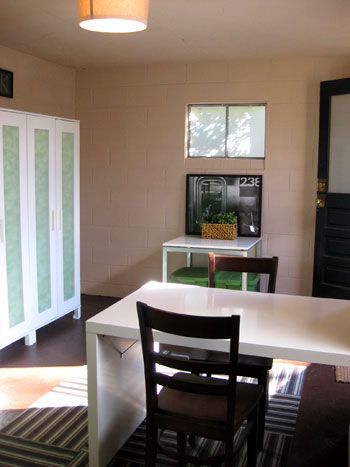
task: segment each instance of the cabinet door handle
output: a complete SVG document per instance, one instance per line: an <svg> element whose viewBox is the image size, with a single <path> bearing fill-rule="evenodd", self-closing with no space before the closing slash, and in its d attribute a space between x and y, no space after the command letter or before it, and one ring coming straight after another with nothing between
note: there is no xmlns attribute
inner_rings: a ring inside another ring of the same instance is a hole
<svg viewBox="0 0 350 467"><path fill-rule="evenodd" d="M54 210L52 210L51 223L51 230L54 231L54 227L55 221L54 223L55 219L55 214Z"/></svg>

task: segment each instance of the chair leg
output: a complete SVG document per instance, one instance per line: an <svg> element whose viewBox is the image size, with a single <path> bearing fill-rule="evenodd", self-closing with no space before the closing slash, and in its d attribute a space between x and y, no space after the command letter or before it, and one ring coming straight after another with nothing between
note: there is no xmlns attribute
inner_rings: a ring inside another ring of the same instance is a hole
<svg viewBox="0 0 350 467"><path fill-rule="evenodd" d="M258 449L260 452L263 448L264 439L265 421L265 417L268 407L268 389L269 375L267 371L266 373L258 378L258 384L263 387L263 394L260 400L259 406L258 425Z"/></svg>
<svg viewBox="0 0 350 467"><path fill-rule="evenodd" d="M196 443L196 436L194 435L189 435L189 443L191 447L194 447Z"/></svg>
<svg viewBox="0 0 350 467"><path fill-rule="evenodd" d="M186 435L182 433L177 433L177 445L178 453L184 455L186 452ZM186 463L183 461L179 461L178 463L178 467L185 467Z"/></svg>
<svg viewBox="0 0 350 467"><path fill-rule="evenodd" d="M224 466L227 467L231 467L233 466L234 456L233 444L233 440L230 440L225 442L225 459Z"/></svg>
<svg viewBox="0 0 350 467"><path fill-rule="evenodd" d="M153 426L149 425L147 425L146 430L146 450L145 463L145 467L153 467L156 465L157 445L157 428L153 428Z"/></svg>
<svg viewBox="0 0 350 467"><path fill-rule="evenodd" d="M247 467L256 467L257 457L257 452L258 452L257 448L258 426L258 413L259 407L258 405L248 418L252 423L252 427L247 439Z"/></svg>

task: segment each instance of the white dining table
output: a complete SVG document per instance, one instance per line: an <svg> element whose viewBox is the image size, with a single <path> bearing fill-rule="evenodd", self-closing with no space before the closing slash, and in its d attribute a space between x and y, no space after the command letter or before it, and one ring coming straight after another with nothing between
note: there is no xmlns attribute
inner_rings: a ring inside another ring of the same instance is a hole
<svg viewBox="0 0 350 467"><path fill-rule="evenodd" d="M89 465L93 467L104 466L120 448L145 417L145 395L143 365L136 302L141 301L158 308L179 313L214 316L240 315L240 340L239 349L241 353L277 358L335 365L350 365L350 301L344 300L239 291L150 281L142 287L87 321L86 326L87 342L89 454ZM190 343L192 347L205 347L215 350L228 350L227 341L221 340L214 342L192 339ZM185 345L189 343L179 337L158 333L156 339L161 342Z"/></svg>

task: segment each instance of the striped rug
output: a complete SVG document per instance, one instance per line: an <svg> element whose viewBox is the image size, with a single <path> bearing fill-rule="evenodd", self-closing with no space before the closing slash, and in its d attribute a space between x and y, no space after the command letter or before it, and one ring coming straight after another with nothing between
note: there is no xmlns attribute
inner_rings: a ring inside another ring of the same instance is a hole
<svg viewBox="0 0 350 467"><path fill-rule="evenodd" d="M346 366L337 366L335 367L336 377L336 382L349 383L350 381L350 367Z"/></svg>
<svg viewBox="0 0 350 467"><path fill-rule="evenodd" d="M65 466L73 467L88 466L87 399L86 368L83 366L79 375L62 383L36 402L33 406L24 412L0 432L0 466L19 466L24 467L39 466L56 467ZM270 396L263 450L259 455L257 467L285 467L293 436L296 418L299 406L304 376L305 367L275 362L270 378ZM143 422L110 463L108 467L139 467L144 465L145 424ZM197 452L214 454L222 449L222 443L201 439L194 446ZM160 455L157 462L158 467L175 466L176 463ZM164 440L169 446L175 444L175 435L171 433L164 433ZM244 466L246 462L246 454L243 450L238 463L238 467ZM243 381L250 381L246 377Z"/></svg>

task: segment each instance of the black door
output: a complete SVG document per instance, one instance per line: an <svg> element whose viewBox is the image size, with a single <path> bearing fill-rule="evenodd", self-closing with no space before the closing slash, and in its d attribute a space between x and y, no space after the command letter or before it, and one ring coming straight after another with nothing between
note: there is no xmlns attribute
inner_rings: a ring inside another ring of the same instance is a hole
<svg viewBox="0 0 350 467"><path fill-rule="evenodd" d="M321 82L320 92L319 154L317 196L313 288L313 296L346 299L350 299L350 79Z"/></svg>

